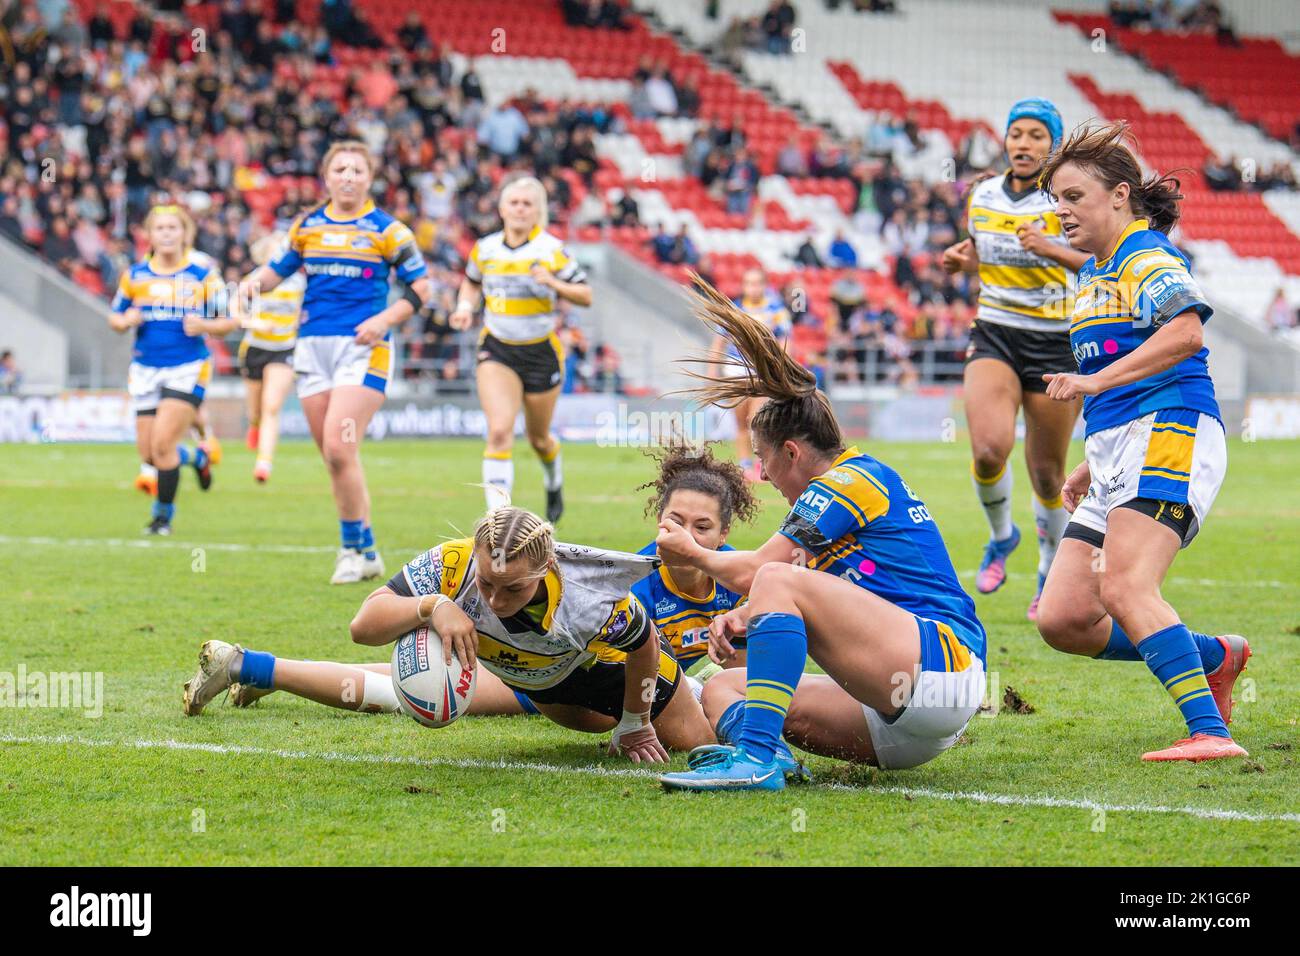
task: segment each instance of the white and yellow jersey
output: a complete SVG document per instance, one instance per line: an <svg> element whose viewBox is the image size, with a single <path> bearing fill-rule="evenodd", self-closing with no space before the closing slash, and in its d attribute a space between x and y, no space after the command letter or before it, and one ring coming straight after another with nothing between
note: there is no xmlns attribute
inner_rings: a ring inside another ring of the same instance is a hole
<svg viewBox="0 0 1300 956"><path fill-rule="evenodd" d="M409 596L443 593L449 597L475 622L478 638L478 657L485 667L511 686L524 691L550 689L578 669L640 646L645 640L658 640L650 615L629 589L659 564L658 558L560 543L555 544L558 569L549 571L544 579L547 595L544 611L539 621L525 610L503 622L480 597L475 580L473 539L451 540L425 552L406 564L387 584L392 591Z"/></svg>
<svg viewBox="0 0 1300 956"><path fill-rule="evenodd" d="M1074 285L1074 276L1066 267L1022 249L1016 230L1026 224L1037 223L1052 241L1069 248L1052 200L1046 192L1036 189L1017 194L1009 191L1007 173L979 183L972 189L968 203L968 230L974 242L980 262L980 290L976 319L1023 329L1068 333Z"/></svg>
<svg viewBox="0 0 1300 956"><path fill-rule="evenodd" d="M531 272L534 265L543 265L562 281L584 283L587 276L558 238L536 226L522 246L508 246L503 232L497 232L479 239L472 248L466 268L466 277L481 285L484 298L485 324L488 332L498 340L511 344L530 344L546 340L557 325L556 293L532 279Z"/></svg>
<svg viewBox="0 0 1300 956"><path fill-rule="evenodd" d="M258 294L253 309L253 317L259 322L270 322L272 327L268 330L246 328L243 345L274 351L284 351L294 348L306 285L306 277L300 272L296 272L269 291Z"/></svg>

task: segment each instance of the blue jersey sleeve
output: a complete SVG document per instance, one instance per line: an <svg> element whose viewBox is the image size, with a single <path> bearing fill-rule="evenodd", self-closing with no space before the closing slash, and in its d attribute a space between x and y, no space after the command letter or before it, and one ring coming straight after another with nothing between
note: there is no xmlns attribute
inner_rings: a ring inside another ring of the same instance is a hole
<svg viewBox="0 0 1300 956"><path fill-rule="evenodd" d="M1134 309L1136 314L1158 328L1178 315L1189 310L1195 311L1203 323L1209 319L1213 312L1195 280L1183 265L1175 260L1155 263L1143 276L1137 288Z"/></svg>
<svg viewBox="0 0 1300 956"><path fill-rule="evenodd" d="M297 271L303 265L302 246L302 239L300 233L300 227L303 219L301 218L291 226L287 237L284 243L267 263L275 273L283 278L287 277Z"/></svg>
<svg viewBox="0 0 1300 956"><path fill-rule="evenodd" d="M813 481L795 503L780 529L781 533L815 555L819 555L840 538L863 528L889 511L889 496L883 485L858 468L845 464L837 467Z"/></svg>

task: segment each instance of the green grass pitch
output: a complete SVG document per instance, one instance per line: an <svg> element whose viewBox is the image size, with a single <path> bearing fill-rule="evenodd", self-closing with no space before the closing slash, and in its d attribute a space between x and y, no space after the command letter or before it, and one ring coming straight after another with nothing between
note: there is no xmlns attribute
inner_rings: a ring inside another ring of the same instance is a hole
<svg viewBox="0 0 1300 956"><path fill-rule="evenodd" d="M1203 534L1175 563L1165 595L1198 630L1247 634L1256 653L1239 687L1234 732L1252 758L1209 765L1142 765L1139 753L1182 736L1172 703L1141 664L1082 660L1048 650L1024 617L1036 561L1026 475L1017 460L1016 519L1028 533L1003 590L977 602L990 636L989 670L1002 689L1012 685L1034 711L974 718L962 743L921 769L886 773L813 757L818 783L774 794L663 794L647 771L602 754L603 739L566 731L537 718L469 718L443 730L425 730L404 717L352 715L277 693L246 712L214 702L200 719L180 715L180 685L193 671L200 641L215 636L286 656L359 662L381 658L348 640L347 623L371 585L328 586L337 526L323 468L309 444L286 444L269 487L253 485L250 454L231 442L208 495L184 475L173 539L145 542L148 500L129 486L137 466L130 446L5 446L0 453L0 575L4 611L0 672L102 671L105 703L99 719L71 709L0 706L0 864L1078 864L1260 865L1300 863L1300 500L1298 443L1231 444L1229 478ZM365 448L378 541L390 569L445 537L468 531L481 508L478 442L390 442ZM637 486L652 468L637 449L568 445L565 540L635 550L652 535ZM986 532L968 480L965 445L866 445L866 449L897 467L937 519L968 588ZM735 531L731 543L752 547L776 528L783 506L769 486L759 521ZM518 504L541 508L540 470L524 445L518 451Z"/></svg>

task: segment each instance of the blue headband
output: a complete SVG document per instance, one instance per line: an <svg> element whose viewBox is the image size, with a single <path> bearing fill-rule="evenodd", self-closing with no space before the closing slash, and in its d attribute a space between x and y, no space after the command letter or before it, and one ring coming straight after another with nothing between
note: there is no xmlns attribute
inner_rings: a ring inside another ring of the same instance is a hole
<svg viewBox="0 0 1300 956"><path fill-rule="evenodd" d="M1007 129L1018 119L1027 118L1039 121L1047 128L1051 136L1052 148L1058 146L1063 134L1062 121L1058 110L1050 100L1035 97L1023 99L1014 104L1008 116Z"/></svg>

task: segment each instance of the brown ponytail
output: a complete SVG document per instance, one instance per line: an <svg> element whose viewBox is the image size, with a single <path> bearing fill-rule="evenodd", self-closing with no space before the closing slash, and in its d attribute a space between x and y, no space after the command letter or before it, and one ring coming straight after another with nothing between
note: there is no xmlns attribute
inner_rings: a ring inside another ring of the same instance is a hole
<svg viewBox="0 0 1300 956"><path fill-rule="evenodd" d="M843 437L828 398L817 388L814 374L794 361L766 325L744 312L699 276L691 273L696 314L707 327L732 341L742 358L724 357L723 364L743 372L741 376L717 378L691 369L688 374L709 384L683 391L701 402L731 408L750 398L770 399L751 418L751 430L769 445L779 445L788 440L803 440L821 454L839 455L844 449ZM685 361L693 365L709 365L710 359L697 357Z"/></svg>
<svg viewBox="0 0 1300 956"><path fill-rule="evenodd" d="M1168 235L1180 218L1181 184L1179 179L1170 173L1144 177L1133 149L1138 145L1125 121L1100 126L1084 125L1076 128L1044 165L1039 180L1039 186L1051 194L1053 177L1066 163L1072 163L1088 172L1109 190L1125 182L1130 188L1130 206L1135 217L1148 219L1152 229Z"/></svg>

